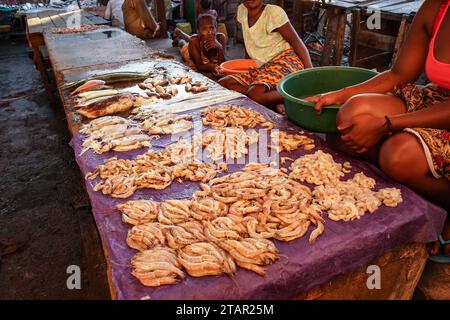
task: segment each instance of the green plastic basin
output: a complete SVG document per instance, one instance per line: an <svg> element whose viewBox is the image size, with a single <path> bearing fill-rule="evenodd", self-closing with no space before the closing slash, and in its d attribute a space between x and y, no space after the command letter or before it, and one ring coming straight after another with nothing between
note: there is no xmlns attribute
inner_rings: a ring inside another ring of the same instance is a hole
<svg viewBox="0 0 450 320"><path fill-rule="evenodd" d="M337 133L336 122L336 116L340 106L334 105L324 107L320 116L315 112L313 103L301 99L318 94L336 90L363 82L375 76L377 72L361 68L351 67L328 66L308 69L291 74L282 79L278 84L277 89L279 93L284 99L284 104L287 116L291 120L298 125L311 131L329 133Z"/></svg>

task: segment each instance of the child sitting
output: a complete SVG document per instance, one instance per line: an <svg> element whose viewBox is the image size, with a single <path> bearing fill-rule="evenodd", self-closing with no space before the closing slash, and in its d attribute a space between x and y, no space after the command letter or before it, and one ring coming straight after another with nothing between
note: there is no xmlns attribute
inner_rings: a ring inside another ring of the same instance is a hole
<svg viewBox="0 0 450 320"><path fill-rule="evenodd" d="M239 5L237 13L237 20L242 26L247 58L256 60L257 67L244 73L227 76L219 80L220 84L225 87L245 94L259 103L272 108L283 103L283 99L276 90L277 83L288 74L313 66L307 49L291 24L285 12L281 7L269 4L265 5L262 0L245 0L243 4Z"/></svg>
<svg viewBox="0 0 450 320"><path fill-rule="evenodd" d="M204 73L211 74L214 76L219 76L218 67L221 63L225 61L225 50L226 46L225 41L225 36L221 33L217 33L217 23L215 18L208 14L201 14L197 20L197 24L198 34L188 35L179 29L175 29L175 33L179 38L178 45L180 48L181 55L186 64L187 65L194 70Z"/></svg>

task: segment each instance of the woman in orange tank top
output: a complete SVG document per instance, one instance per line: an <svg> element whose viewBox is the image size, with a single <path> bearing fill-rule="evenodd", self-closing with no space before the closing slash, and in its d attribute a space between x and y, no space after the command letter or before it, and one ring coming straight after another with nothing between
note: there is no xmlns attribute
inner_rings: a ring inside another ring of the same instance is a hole
<svg viewBox="0 0 450 320"><path fill-rule="evenodd" d="M450 0L426 0L416 15L410 29L409 34L392 68L361 84L306 99L315 103L318 113L324 105L337 104L342 105L337 118L337 124L341 135L338 143L342 149L365 158L374 160L387 175L404 184L450 211ZM448 218L439 242L434 243L429 249L431 255L440 254L440 262L450 262L450 222ZM423 88L413 84L425 70L431 83Z"/></svg>

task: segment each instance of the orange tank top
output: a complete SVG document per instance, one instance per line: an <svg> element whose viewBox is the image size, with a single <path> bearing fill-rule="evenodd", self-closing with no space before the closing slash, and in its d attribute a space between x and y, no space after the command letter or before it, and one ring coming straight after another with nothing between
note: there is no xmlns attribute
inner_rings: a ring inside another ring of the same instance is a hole
<svg viewBox="0 0 450 320"><path fill-rule="evenodd" d="M450 6L450 0L446 0L441 7L437 16L434 26L433 31L433 35L431 40L429 46L428 54L426 62L426 73L429 80L438 85L446 89L450 89L450 64L441 62L436 59L434 54L435 40L443 20L447 11Z"/></svg>

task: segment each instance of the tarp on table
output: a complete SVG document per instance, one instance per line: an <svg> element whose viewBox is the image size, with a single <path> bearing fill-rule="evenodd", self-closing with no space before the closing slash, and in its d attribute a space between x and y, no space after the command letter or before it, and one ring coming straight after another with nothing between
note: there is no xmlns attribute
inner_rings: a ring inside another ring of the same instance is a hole
<svg viewBox="0 0 450 320"><path fill-rule="evenodd" d="M117 204L136 199L150 199L158 201L169 199L189 199L200 186L195 182L175 182L165 190L140 189L132 197L125 199L116 199L91 189L99 180L86 180L87 190L91 201L93 214L108 257L113 283L117 290L119 299L138 299L148 296L153 300L160 299L287 299L312 290L336 277L356 270L398 245L410 243L424 243L435 240L443 228L446 212L407 188L389 179L375 166L332 151L326 145L319 137L313 135L317 148L307 152L302 149L290 153L282 152L279 156L289 156L295 159L307 153L312 153L320 149L333 155L335 161L342 163L348 161L352 166L352 172L346 175L343 179L351 178L356 172L362 172L377 181L376 189L394 187L401 189L403 201L399 206L392 208L382 206L375 213L364 215L361 219L349 222L335 222L325 218L325 231L313 244L309 244L308 239L311 228L305 237L286 243L274 241L280 252L280 259L271 265L266 267L267 275L263 277L249 271L239 268L233 279L227 276L212 276L199 278L187 277L178 284L153 288L144 286L131 275L130 260L137 252L126 245L127 232L132 227L121 222L121 214L116 208ZM75 151L77 161L83 174L94 171L96 166L112 156L125 159L133 159L136 155L145 153L147 149L136 150L128 152L110 152L98 155L89 151L80 157L83 135L77 134L71 143ZM255 109L275 124L275 128L297 134L300 129L281 116L246 98L233 100L234 103ZM168 136L152 142L155 149L164 147L173 142ZM189 111L193 115L195 123L199 123L201 110ZM228 165L229 172L240 170L243 165Z"/></svg>

